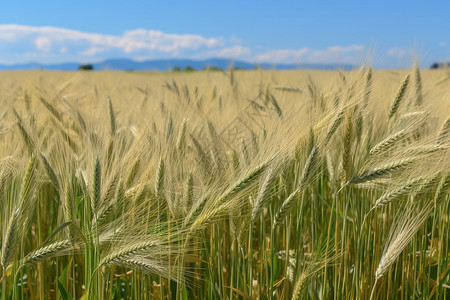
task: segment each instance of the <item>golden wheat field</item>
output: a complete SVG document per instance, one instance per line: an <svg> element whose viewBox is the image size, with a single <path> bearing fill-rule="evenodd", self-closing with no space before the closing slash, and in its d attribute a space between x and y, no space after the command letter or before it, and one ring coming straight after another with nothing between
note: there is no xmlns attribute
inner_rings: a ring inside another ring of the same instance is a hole
<svg viewBox="0 0 450 300"><path fill-rule="evenodd" d="M0 169L1 299L450 299L450 70L419 70L415 64L410 70L386 71L365 67L351 71L206 71L189 73L115 72L0 72Z"/></svg>

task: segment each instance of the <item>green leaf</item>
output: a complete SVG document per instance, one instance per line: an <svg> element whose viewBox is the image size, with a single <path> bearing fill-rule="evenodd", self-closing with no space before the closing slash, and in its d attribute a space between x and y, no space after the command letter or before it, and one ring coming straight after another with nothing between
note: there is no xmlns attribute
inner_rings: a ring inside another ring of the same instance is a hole
<svg viewBox="0 0 450 300"><path fill-rule="evenodd" d="M58 286L61 296L63 300L73 300L69 293L65 288L63 284L62 284L59 279L58 282Z"/></svg>
<svg viewBox="0 0 450 300"><path fill-rule="evenodd" d="M67 280L68 270L72 263L72 257L69 262L64 268L60 276L59 277L59 281L63 283L67 283Z"/></svg>

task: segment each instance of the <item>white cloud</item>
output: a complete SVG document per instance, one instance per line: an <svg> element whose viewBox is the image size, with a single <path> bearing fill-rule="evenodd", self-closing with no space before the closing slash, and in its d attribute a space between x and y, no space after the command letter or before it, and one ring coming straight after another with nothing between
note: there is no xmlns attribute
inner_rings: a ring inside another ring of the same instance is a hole
<svg viewBox="0 0 450 300"><path fill-rule="evenodd" d="M402 57L406 55L406 50L403 49L398 47L395 47L388 50L386 51L387 55L392 56Z"/></svg>
<svg viewBox="0 0 450 300"><path fill-rule="evenodd" d="M49 52L51 48L51 41L49 38L45 37L39 37L35 40L34 44L35 42L36 49L45 52Z"/></svg>
<svg viewBox="0 0 450 300"><path fill-rule="evenodd" d="M138 29L124 32L122 35L111 35L83 32L75 30L47 26L43 27L28 26L12 24L0 25L0 45L4 48L22 46L29 46L30 42L34 44L35 50L42 52L49 53L53 51L61 53L69 53L87 56L94 56L100 53L110 51L125 54L132 54L140 52L146 52L172 54L187 50L194 50L202 48L215 48L222 47L224 43L222 38L218 37L209 38L194 34L173 34L155 30Z"/></svg>
<svg viewBox="0 0 450 300"><path fill-rule="evenodd" d="M253 47L243 46L244 42L235 36L225 39L221 37L206 37L196 34L186 34L166 33L161 31L149 29L139 29L129 30L118 35L102 34L48 26L41 27L12 24L0 24L0 52L3 61L11 63L20 63L32 61L37 61L43 63L50 63L71 61L88 62L100 61L107 58L125 57L135 59L149 59L168 58L172 57L197 59L216 58L227 58L258 62L298 64L305 63L317 63L321 64L338 63L354 64L362 61L365 49L363 45L353 45L345 46L337 45L322 49L315 49L304 47L300 47L296 49L272 49L268 50L257 46Z"/></svg>
<svg viewBox="0 0 450 300"><path fill-rule="evenodd" d="M444 47L448 44L445 42L440 42L439 45L440 47Z"/></svg>
<svg viewBox="0 0 450 300"><path fill-rule="evenodd" d="M272 50L255 56L255 61L261 62L284 63L309 63L313 64L344 63L352 64L361 61L364 51L364 45L336 46L338 45L323 49L315 50L308 48L292 49Z"/></svg>
<svg viewBox="0 0 450 300"><path fill-rule="evenodd" d="M348 46L333 46L323 50L315 50L311 52L306 59L308 63L337 63L354 64L360 62L364 59L364 49L365 49L363 45L352 45Z"/></svg>
<svg viewBox="0 0 450 300"><path fill-rule="evenodd" d="M223 58L236 58L244 56L247 56L251 54L251 52L250 48L241 46L231 46L233 47L224 48L218 51L215 55L216 57Z"/></svg>
<svg viewBox="0 0 450 300"><path fill-rule="evenodd" d="M103 52L107 50L105 48L97 47L92 47L90 48L80 52L79 53L86 56L95 56L95 55Z"/></svg>
<svg viewBox="0 0 450 300"><path fill-rule="evenodd" d="M199 35L189 34L179 35L181 34L167 34L160 31L153 30L137 29L138 30L126 31L120 43L121 43L126 53L134 52L140 50L156 50L164 52L171 52L183 49L196 49L202 46L210 48L223 44L220 38L206 38Z"/></svg>
<svg viewBox="0 0 450 300"><path fill-rule="evenodd" d="M265 53L259 54L255 56L255 61L260 62L271 62L275 63L288 62L300 62L302 57L303 56L311 50L307 48L302 48L297 50L291 49L272 50Z"/></svg>

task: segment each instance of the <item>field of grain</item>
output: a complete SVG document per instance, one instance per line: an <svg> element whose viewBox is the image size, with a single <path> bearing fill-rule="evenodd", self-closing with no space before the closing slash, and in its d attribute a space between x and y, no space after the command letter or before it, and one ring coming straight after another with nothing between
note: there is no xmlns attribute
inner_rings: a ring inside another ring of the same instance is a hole
<svg viewBox="0 0 450 300"><path fill-rule="evenodd" d="M89 72L64 73L36 71L0 73L0 177L1 299L383 299L450 299L450 72L446 70L428 70L378 71L366 67L353 71L242 71L179 73Z"/></svg>

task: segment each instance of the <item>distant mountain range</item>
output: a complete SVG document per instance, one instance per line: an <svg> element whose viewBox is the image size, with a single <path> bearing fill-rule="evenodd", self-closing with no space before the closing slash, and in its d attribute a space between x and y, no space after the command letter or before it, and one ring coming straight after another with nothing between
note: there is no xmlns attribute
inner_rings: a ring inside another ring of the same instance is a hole
<svg viewBox="0 0 450 300"><path fill-rule="evenodd" d="M237 60L223 59L214 59L199 60L179 59L165 59L157 60L137 61L129 59L110 59L95 63L92 63L94 70L112 70L123 71L127 70L138 71L169 71L175 68L184 69L188 67L198 70L210 67L219 68L225 70L233 63L234 68L251 69L257 68L283 70L304 69L318 69L322 70L345 69L351 69L355 66L344 64L301 64L297 65L291 64L251 63ZM0 64L0 70L32 70L39 69L46 70L73 71L77 70L81 64L73 62L56 64L43 64L32 62L31 63L7 65Z"/></svg>

